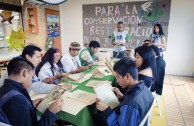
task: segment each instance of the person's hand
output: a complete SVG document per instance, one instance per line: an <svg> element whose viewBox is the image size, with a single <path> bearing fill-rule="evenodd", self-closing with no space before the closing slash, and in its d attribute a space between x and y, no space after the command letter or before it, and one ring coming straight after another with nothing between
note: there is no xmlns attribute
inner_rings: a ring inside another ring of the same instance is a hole
<svg viewBox="0 0 194 126"><path fill-rule="evenodd" d="M108 108L108 105L102 100L98 98L96 98L96 108L101 111L103 111Z"/></svg>
<svg viewBox="0 0 194 126"><path fill-rule="evenodd" d="M33 101L33 106L36 108L43 99L44 98L40 98Z"/></svg>
<svg viewBox="0 0 194 126"><path fill-rule="evenodd" d="M57 73L55 76L57 79L60 78L62 78L62 73Z"/></svg>
<svg viewBox="0 0 194 126"><path fill-rule="evenodd" d="M116 43L114 40L112 43L113 46L117 44Z"/></svg>
<svg viewBox="0 0 194 126"><path fill-rule="evenodd" d="M61 73L62 77L65 77L69 75L69 73L65 73L63 72Z"/></svg>
<svg viewBox="0 0 194 126"><path fill-rule="evenodd" d="M79 68L79 72L85 71L85 70L89 68L86 66L82 66Z"/></svg>
<svg viewBox="0 0 194 126"><path fill-rule="evenodd" d="M49 106L49 111L55 114L59 112L62 108L64 103L63 99L59 98L58 100L57 98L57 101L51 104L50 108Z"/></svg>
<svg viewBox="0 0 194 126"><path fill-rule="evenodd" d="M72 89L72 84L63 84L62 87L63 88L67 90L67 91Z"/></svg>
<svg viewBox="0 0 194 126"><path fill-rule="evenodd" d="M126 45L126 43L122 43L119 45L124 46Z"/></svg>
<svg viewBox="0 0 194 126"><path fill-rule="evenodd" d="M115 87L112 89L116 96L119 98L123 97L123 95L118 88Z"/></svg>
<svg viewBox="0 0 194 126"><path fill-rule="evenodd" d="M88 63L87 68L91 68L93 65L94 64L89 64Z"/></svg>

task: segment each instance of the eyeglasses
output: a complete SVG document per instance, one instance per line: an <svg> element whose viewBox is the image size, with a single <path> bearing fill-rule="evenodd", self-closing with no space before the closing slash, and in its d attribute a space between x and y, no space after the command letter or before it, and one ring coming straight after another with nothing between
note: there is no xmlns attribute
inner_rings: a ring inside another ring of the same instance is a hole
<svg viewBox="0 0 194 126"><path fill-rule="evenodd" d="M54 55L55 58L61 58L61 55Z"/></svg>
<svg viewBox="0 0 194 126"><path fill-rule="evenodd" d="M72 49L70 50L76 51L80 51L80 49Z"/></svg>

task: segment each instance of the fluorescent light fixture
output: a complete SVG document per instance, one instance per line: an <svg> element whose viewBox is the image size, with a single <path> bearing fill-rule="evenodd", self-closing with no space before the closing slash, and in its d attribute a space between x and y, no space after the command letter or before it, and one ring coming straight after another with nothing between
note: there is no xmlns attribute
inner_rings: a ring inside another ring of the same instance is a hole
<svg viewBox="0 0 194 126"><path fill-rule="evenodd" d="M37 0L40 1L50 4L56 4L54 5L59 4L60 4L67 1L68 0Z"/></svg>

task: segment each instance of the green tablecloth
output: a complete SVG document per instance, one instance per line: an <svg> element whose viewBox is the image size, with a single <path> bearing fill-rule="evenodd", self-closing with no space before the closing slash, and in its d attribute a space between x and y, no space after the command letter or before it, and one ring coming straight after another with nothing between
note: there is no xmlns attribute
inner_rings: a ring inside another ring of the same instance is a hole
<svg viewBox="0 0 194 126"><path fill-rule="evenodd" d="M89 106L88 106L83 109L75 116L65 112L61 111L59 114L59 119L61 119L69 122L77 126L93 126L94 124L93 125L92 115L97 112L96 106L97 105L93 104ZM78 85L80 85L73 90L74 91L78 89L86 91L91 93L95 93L94 92L93 88L84 86L90 81L88 80L87 81L83 82L85 83L79 84L75 82L70 82L73 84ZM104 80L115 81L115 80L114 76L105 76L102 78L91 78L90 80ZM94 70L97 66L94 66L89 69L83 72L85 73L89 73ZM113 84L113 86L117 86L115 85ZM65 105L65 100L64 103Z"/></svg>

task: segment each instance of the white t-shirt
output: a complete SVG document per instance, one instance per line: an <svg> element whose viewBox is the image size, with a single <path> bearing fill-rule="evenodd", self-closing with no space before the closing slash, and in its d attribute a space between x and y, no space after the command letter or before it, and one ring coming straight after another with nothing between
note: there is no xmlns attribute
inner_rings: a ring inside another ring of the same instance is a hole
<svg viewBox="0 0 194 126"><path fill-rule="evenodd" d="M63 66L63 70L68 73L69 72L76 70L81 66L81 64L78 56L74 57L71 56L69 52L63 56L60 61L61 61L61 62Z"/></svg>
<svg viewBox="0 0 194 126"><path fill-rule="evenodd" d="M128 33L124 30L120 32L116 31L113 32L113 33L115 40L116 43L126 43L126 37ZM126 49L126 47L124 46L119 45L121 44L116 44L114 47L114 51L117 52L125 51Z"/></svg>
<svg viewBox="0 0 194 126"><path fill-rule="evenodd" d="M46 62L42 67L39 72L38 75L38 77L40 80L41 81L47 78L49 78L55 76L58 72L59 73L57 70L53 70L54 74L53 76L53 74L51 70L51 66L49 62ZM60 79L56 79L54 82L58 84L60 81ZM54 66L58 69L57 65L55 63Z"/></svg>

